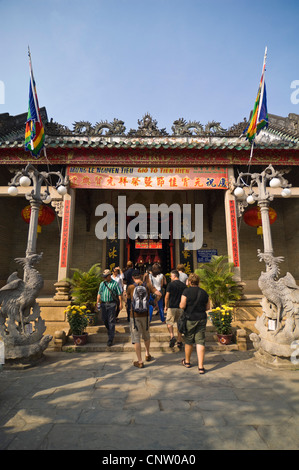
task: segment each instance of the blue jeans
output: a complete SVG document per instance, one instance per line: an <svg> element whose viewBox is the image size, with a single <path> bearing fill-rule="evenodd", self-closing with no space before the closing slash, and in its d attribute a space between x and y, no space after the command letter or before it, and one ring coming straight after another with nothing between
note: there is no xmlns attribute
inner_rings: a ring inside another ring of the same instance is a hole
<svg viewBox="0 0 299 470"><path fill-rule="evenodd" d="M163 322L165 321L163 305L163 295L158 302L158 308L160 316L161 321ZM150 321L152 320L152 316L154 308L154 306L150 304L149 307L149 311ZM150 299L151 301L151 297L150 295Z"/></svg>
<svg viewBox="0 0 299 470"><path fill-rule="evenodd" d="M101 306L102 315L102 319L108 332L108 339L112 341L113 341L115 333L116 315L116 303L112 302L108 302L106 303L102 303Z"/></svg>
<svg viewBox="0 0 299 470"><path fill-rule="evenodd" d="M127 319L129 322L130 318L131 302L131 301L132 300L127 298Z"/></svg>

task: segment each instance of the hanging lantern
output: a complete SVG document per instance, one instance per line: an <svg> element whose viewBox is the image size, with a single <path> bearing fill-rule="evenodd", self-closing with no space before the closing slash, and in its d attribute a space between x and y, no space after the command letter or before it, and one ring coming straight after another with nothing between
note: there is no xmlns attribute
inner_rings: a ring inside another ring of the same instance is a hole
<svg viewBox="0 0 299 470"><path fill-rule="evenodd" d="M154 263L159 263L160 265L161 261L159 255L158 257L158 253L157 250L154 258Z"/></svg>
<svg viewBox="0 0 299 470"><path fill-rule="evenodd" d="M263 233L262 228L262 223L261 212L259 206L255 206L250 209L245 212L244 212L243 216L244 222L248 225L253 227L257 227L257 234L262 236ZM277 213L276 212L273 208L269 207L269 216L270 224L272 224L276 221L277 217Z"/></svg>
<svg viewBox="0 0 299 470"><path fill-rule="evenodd" d="M140 254L137 260L137 264L140 265L144 263L142 255Z"/></svg>
<svg viewBox="0 0 299 470"><path fill-rule="evenodd" d="M48 207L50 206L41 205L39 211L37 233L41 233L41 226L50 224L54 221L55 217L55 213L52 208ZM23 209L21 213L23 219L28 225L30 222L31 210L31 206L29 205L24 208Z"/></svg>
<svg viewBox="0 0 299 470"><path fill-rule="evenodd" d="M145 261L146 264L151 264L151 256L148 254Z"/></svg>

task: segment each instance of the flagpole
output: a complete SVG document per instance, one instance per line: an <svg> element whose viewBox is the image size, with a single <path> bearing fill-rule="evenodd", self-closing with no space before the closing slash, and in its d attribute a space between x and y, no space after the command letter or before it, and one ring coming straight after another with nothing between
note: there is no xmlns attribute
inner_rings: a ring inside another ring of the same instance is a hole
<svg viewBox="0 0 299 470"><path fill-rule="evenodd" d="M248 164L248 171L249 173L249 169L250 167L253 154L254 142L254 140L253 140L251 145L251 149L250 156Z"/></svg>
<svg viewBox="0 0 299 470"><path fill-rule="evenodd" d="M32 66L31 55L29 45L28 47L29 65L30 71L30 75L31 85L34 101L35 106L36 110L36 113L38 118L38 122L41 123L39 114L38 109L37 101L36 100L34 83Z"/></svg>
<svg viewBox="0 0 299 470"><path fill-rule="evenodd" d="M263 99L264 90L265 74L265 70L267 54L267 45L265 49L265 50L263 66L262 73L262 80L261 93L259 107L257 118L257 124L259 121L260 113L262 105Z"/></svg>
<svg viewBox="0 0 299 470"><path fill-rule="evenodd" d="M29 44L28 46L29 65L30 73L30 78L32 91L34 100L35 106L37 113L38 119L38 121L41 125L41 122L39 112L39 108L36 99L34 83L33 74L32 62L30 50ZM45 158L47 159L46 149L44 145L43 149ZM33 149L33 141L31 144L31 145Z"/></svg>
<svg viewBox="0 0 299 470"><path fill-rule="evenodd" d="M264 90L265 74L265 70L267 54L267 47L266 45L265 50L263 63L262 72L262 76L261 93L259 101L259 106L257 116L257 123L258 125L261 110L263 99ZM251 145L251 149L250 156L248 164L248 168L250 168L251 163L253 154L254 144L254 138Z"/></svg>

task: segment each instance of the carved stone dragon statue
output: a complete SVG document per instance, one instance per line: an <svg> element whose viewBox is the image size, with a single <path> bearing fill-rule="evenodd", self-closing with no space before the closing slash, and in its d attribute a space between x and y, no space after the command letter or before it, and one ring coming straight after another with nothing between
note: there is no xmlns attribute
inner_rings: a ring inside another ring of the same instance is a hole
<svg viewBox="0 0 299 470"><path fill-rule="evenodd" d="M0 302L1 308L0 312L5 322L8 317L12 321L20 323L21 331L24 332L24 319L30 315L30 309L33 305L38 294L43 286L43 278L37 270L32 265L40 261L42 257L42 252L40 255L34 254L24 258L15 258L16 262L23 265L24 271L24 280L19 279L17 271L10 275L5 286L0 289Z"/></svg>
<svg viewBox="0 0 299 470"><path fill-rule="evenodd" d="M6 359L16 359L20 360L40 355L52 339L49 335L42 337L46 328L44 322L40 316L40 310L38 305L36 299L44 283L42 275L32 266L40 261L42 257L42 252L40 255L36 254L29 255L24 258L16 258L15 261L23 266L24 272L24 279L19 279L17 271L10 275L5 286L0 289L0 333L5 345L5 355ZM25 324L35 321L35 329L32 334L25 331Z"/></svg>
<svg viewBox="0 0 299 470"><path fill-rule="evenodd" d="M199 135L203 135L204 133L204 129L203 125L199 122L195 121L191 121L187 122L184 118L178 118L180 119L174 121L172 128L173 134L176 136L186 136Z"/></svg>
<svg viewBox="0 0 299 470"><path fill-rule="evenodd" d="M282 357L290 357L292 353L291 343L299 339L299 289L293 276L288 272L284 277L278 278L280 272L278 264L283 261L284 257L275 257L271 254L262 253L258 249L258 257L261 262L264 261L266 265L266 271L261 273L258 283L264 297L261 303L263 310L262 316L258 317L255 325L259 332L259 336L253 333L250 336L257 351L261 348L271 355ZM273 331L269 329L269 320L276 320L276 329Z"/></svg>
<svg viewBox="0 0 299 470"><path fill-rule="evenodd" d="M113 118L115 119L110 123L107 121L103 121L97 122L94 127L89 121L78 121L73 124L73 134L80 135L99 136L104 135L103 131L106 129L105 135L124 135L126 128L124 125L124 121Z"/></svg>

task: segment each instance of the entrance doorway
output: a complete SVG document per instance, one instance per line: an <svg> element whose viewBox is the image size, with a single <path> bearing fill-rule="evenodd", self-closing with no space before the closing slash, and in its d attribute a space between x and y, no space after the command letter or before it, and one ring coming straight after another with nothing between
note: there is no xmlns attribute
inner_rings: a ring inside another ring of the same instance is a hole
<svg viewBox="0 0 299 470"><path fill-rule="evenodd" d="M162 239L161 230L161 214L158 215L158 233L150 233L150 221L148 215L147 222L147 232L144 234L139 231L140 236L133 240L128 237L126 241L126 262L130 260L141 272L145 272L147 268L151 266L155 263L159 263L161 266L163 274L168 273L174 268L174 246L172 234L173 234L173 219L172 214L169 214L169 230L170 234L169 239ZM133 218L134 217L127 217L127 226Z"/></svg>

